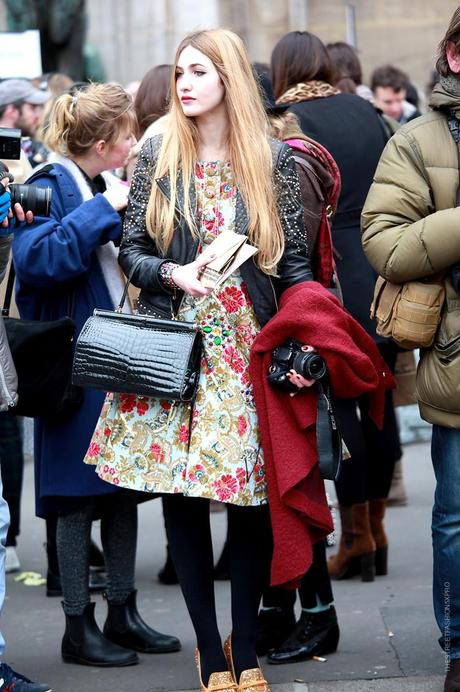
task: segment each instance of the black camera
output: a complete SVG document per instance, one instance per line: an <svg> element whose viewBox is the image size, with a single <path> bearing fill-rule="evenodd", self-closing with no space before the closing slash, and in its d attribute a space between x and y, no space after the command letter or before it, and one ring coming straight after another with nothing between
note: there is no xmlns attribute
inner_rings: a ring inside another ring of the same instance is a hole
<svg viewBox="0 0 460 692"><path fill-rule="evenodd" d="M34 215L49 217L50 213L52 188L48 187L44 188L36 185L18 184L11 184L8 186L11 196L11 203L14 212L14 204L19 203L22 207L24 211L31 211Z"/></svg>
<svg viewBox="0 0 460 692"><path fill-rule="evenodd" d="M50 213L52 189L49 187L44 188L31 184L9 184L8 188L11 195L11 205L14 212L14 203L20 203L24 211L30 211L35 215L48 217ZM0 128L0 158L15 160L19 160L21 153L21 130L13 128ZM6 177L10 179L11 183L14 179L13 175L9 172L7 167L0 160L0 177Z"/></svg>
<svg viewBox="0 0 460 692"><path fill-rule="evenodd" d="M269 369L268 376L268 381L272 384L290 393L298 391L298 387L288 379L287 374L292 369L307 379L320 380L325 377L327 370L326 362L318 353L302 351L302 344L293 339L289 339L282 345L275 348L272 354L272 364Z"/></svg>
<svg viewBox="0 0 460 692"><path fill-rule="evenodd" d="M21 151L21 129L0 127L0 159L20 160Z"/></svg>

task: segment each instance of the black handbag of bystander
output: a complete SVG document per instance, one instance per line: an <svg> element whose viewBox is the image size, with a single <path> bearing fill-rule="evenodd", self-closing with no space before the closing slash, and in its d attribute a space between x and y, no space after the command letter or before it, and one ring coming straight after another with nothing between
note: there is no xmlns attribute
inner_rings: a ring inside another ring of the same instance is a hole
<svg viewBox="0 0 460 692"><path fill-rule="evenodd" d="M71 383L71 373L73 354L73 342L76 326L71 316L51 321L28 320L9 317L9 312L15 276L13 263L11 263L4 303L2 311L7 336L18 378L18 403L8 411L13 415L43 418L57 423L77 410L83 401L83 390ZM71 304L68 311L72 315Z"/></svg>

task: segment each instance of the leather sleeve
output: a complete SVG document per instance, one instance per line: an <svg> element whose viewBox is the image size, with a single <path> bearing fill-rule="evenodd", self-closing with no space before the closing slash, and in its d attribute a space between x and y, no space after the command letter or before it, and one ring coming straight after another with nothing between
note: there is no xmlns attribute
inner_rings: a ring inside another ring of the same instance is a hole
<svg viewBox="0 0 460 692"><path fill-rule="evenodd" d="M278 196L279 213L285 237L285 248L283 256L278 265L278 277L276 282L279 293L291 286L301 282L314 280L309 258L307 235L304 223L300 186L291 149L283 143L280 147L275 169L275 182L279 191Z"/></svg>
<svg viewBox="0 0 460 692"><path fill-rule="evenodd" d="M128 277L134 266L135 268L131 281L135 286L148 291L157 291L168 293L159 279L159 268L166 258L161 258L153 240L148 234L146 220L147 208L153 182L153 177L156 164L154 150L155 138L147 140L141 150L133 175L123 229L123 236L119 254L119 262L124 272Z"/></svg>

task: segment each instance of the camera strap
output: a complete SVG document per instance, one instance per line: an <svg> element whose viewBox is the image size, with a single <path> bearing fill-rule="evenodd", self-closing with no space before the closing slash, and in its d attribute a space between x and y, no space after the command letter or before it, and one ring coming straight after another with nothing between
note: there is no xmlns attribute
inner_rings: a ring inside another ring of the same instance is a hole
<svg viewBox="0 0 460 692"><path fill-rule="evenodd" d="M14 287L16 275L13 260L11 258L3 306L1 310L1 315L4 317L9 317L10 308ZM75 307L75 293L73 288L68 294L66 304L67 317L73 319Z"/></svg>
<svg viewBox="0 0 460 692"><path fill-rule="evenodd" d="M338 428L333 406L333 401L328 377L324 377L317 381L318 391L316 434L318 461L322 478L337 481L340 472L342 457L342 439Z"/></svg>

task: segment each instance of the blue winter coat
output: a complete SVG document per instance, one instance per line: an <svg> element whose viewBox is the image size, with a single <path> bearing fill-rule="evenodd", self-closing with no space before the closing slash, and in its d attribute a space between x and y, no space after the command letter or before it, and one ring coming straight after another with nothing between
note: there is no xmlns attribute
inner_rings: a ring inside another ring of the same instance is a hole
<svg viewBox="0 0 460 692"><path fill-rule="evenodd" d="M52 187L51 218L36 217L32 225L23 224L15 233L13 244L13 256L17 277L16 300L21 316L28 319L53 320L68 314L69 298L73 294L73 318L76 323L77 335L94 308L114 309L96 254L97 248L111 240L118 243L121 233L120 216L101 193L84 202L81 193L71 173L60 164L53 164L52 170L39 171L33 175L33 183L42 187ZM83 460L100 413L105 394L92 390L85 390L83 404L77 412L63 422L56 424L36 419L34 444L37 514L43 516L63 505L62 497L98 496L118 491L115 487L99 479L93 467L84 464Z"/></svg>

